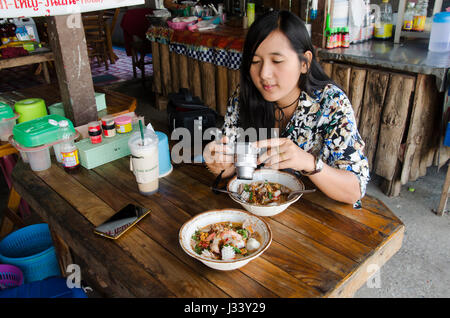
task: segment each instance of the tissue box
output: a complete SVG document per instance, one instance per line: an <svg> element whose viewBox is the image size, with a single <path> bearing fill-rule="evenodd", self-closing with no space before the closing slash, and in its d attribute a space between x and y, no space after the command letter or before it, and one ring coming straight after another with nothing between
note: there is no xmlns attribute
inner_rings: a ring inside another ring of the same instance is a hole
<svg viewBox="0 0 450 318"><path fill-rule="evenodd" d="M130 133L121 134L117 133L114 137L107 138L102 135L102 142L98 144L92 144L89 137L81 140L81 141L75 143L78 148L79 152L80 164L87 169L91 169L112 161L122 158L131 154L128 144L129 139L133 133L139 130L139 125L133 125L133 129Z"/></svg>
<svg viewBox="0 0 450 318"><path fill-rule="evenodd" d="M61 116L65 116L64 107L62 101L61 103L57 103L53 104L50 106L48 108L50 114L56 114ZM95 96L96 102L97 111L102 111L100 110L106 109L106 103L105 94L95 92Z"/></svg>

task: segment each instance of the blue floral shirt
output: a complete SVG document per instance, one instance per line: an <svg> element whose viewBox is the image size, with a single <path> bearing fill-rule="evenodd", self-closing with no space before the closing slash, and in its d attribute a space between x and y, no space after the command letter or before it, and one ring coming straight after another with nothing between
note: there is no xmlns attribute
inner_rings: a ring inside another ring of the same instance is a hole
<svg viewBox="0 0 450 318"><path fill-rule="evenodd" d="M290 139L300 147L313 155L318 156L331 167L351 171L358 177L362 198L365 194L367 184L370 179L368 161L363 153L364 143L357 129L353 108L346 94L339 87L329 83L324 89L315 91L314 96L309 96L306 92L301 92L297 108L283 131L282 136ZM222 131L232 141L236 139L237 135L239 112L239 87L230 98ZM359 199L353 206L360 209L361 204Z"/></svg>

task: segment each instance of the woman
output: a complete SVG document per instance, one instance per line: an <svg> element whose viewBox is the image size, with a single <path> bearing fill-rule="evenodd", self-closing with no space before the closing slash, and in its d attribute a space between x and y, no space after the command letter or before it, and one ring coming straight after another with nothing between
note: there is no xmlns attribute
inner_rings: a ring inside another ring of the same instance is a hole
<svg viewBox="0 0 450 318"><path fill-rule="evenodd" d="M227 143L235 140L238 127L246 128L279 128L281 138L275 138L257 141L254 146L258 148L267 148L266 152L259 156L258 163L264 163L264 168L293 169L307 176L325 194L338 201L359 205L359 199L364 196L369 176L368 162L362 151L365 145L358 132L351 104L344 92L325 74L316 60L313 46L304 24L297 16L286 11L272 11L264 15L253 23L247 34L242 57L240 87L230 99L223 129L224 136L219 143L213 141L205 147L204 157L208 168L212 173L228 177L234 173L233 157L226 155Z"/></svg>

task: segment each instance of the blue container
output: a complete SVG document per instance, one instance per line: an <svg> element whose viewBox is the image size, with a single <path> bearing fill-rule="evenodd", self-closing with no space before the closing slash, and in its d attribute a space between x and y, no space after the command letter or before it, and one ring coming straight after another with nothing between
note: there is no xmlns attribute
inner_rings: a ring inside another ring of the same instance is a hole
<svg viewBox="0 0 450 318"><path fill-rule="evenodd" d="M445 136L444 143L445 146L450 147L450 121L447 125Z"/></svg>
<svg viewBox="0 0 450 318"><path fill-rule="evenodd" d="M161 132L157 131L155 131L156 136L157 134L158 140L158 151L159 173L159 178L164 177L170 174L173 168L171 162L169 147L168 139L167 135Z"/></svg>
<svg viewBox="0 0 450 318"><path fill-rule="evenodd" d="M25 284L18 287L7 289L3 291L0 291L0 298L87 298L87 296L81 288L68 288L67 286L66 279L59 277L53 277L45 280L32 282L32 283Z"/></svg>
<svg viewBox="0 0 450 318"><path fill-rule="evenodd" d="M25 227L10 234L0 242L0 263L10 264L18 267L22 270L24 277L24 282L27 283L44 279L48 277L61 275L54 247L53 246L50 232L47 224L37 224Z"/></svg>

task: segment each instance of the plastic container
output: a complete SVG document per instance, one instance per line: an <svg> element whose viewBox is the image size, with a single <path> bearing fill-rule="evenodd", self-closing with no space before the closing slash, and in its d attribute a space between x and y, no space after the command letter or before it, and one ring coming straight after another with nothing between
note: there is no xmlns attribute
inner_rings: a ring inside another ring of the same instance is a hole
<svg viewBox="0 0 450 318"><path fill-rule="evenodd" d="M73 133L69 126L69 120L63 120L59 122L59 139L61 140L60 147L61 154L63 159L62 160L63 166L65 171L69 173L74 173L78 171L80 167L79 153L74 141L74 137L75 133Z"/></svg>
<svg viewBox="0 0 450 318"><path fill-rule="evenodd" d="M48 277L61 275L58 263L52 241L50 232L47 224L43 223L28 226L20 229L6 236L0 243L0 262L13 265L19 267L23 273L25 283L42 280Z"/></svg>
<svg viewBox="0 0 450 318"><path fill-rule="evenodd" d="M162 132L156 131L155 132L156 136L157 134L158 140L158 154L159 174L159 178L164 177L168 175L172 172L173 168L171 161L169 148L168 139L167 135Z"/></svg>
<svg viewBox="0 0 450 318"><path fill-rule="evenodd" d="M404 14L403 21L403 30L407 31L411 31L413 28L414 14L415 10L414 9L415 3L413 2L408 2L406 10Z"/></svg>
<svg viewBox="0 0 450 318"><path fill-rule="evenodd" d="M150 195L158 191L159 183L158 181L159 177L159 171L158 138L152 129L144 129L144 142L142 139L140 131L133 133L128 142L128 146L131 152L130 169L135 175L140 193L144 195Z"/></svg>
<svg viewBox="0 0 450 318"><path fill-rule="evenodd" d="M36 147L40 149L37 149L25 151L30 167L33 171L43 171L49 169L51 166L50 150L49 152L50 147L46 146L42 146L44 147Z"/></svg>
<svg viewBox="0 0 450 318"><path fill-rule="evenodd" d="M421 32L425 30L425 27L427 15L428 0L418 0L415 6L415 10L413 20L413 31L416 31Z"/></svg>
<svg viewBox="0 0 450 318"><path fill-rule="evenodd" d="M69 119L62 116L54 114L52 114L43 117L22 123L17 124L13 129L14 140L20 145L24 147L35 147L51 143L56 141L59 139L58 134L58 122ZM71 121L69 121L69 127L75 134L75 130Z"/></svg>
<svg viewBox="0 0 450 318"><path fill-rule="evenodd" d="M433 20L430 38L428 50L434 52L450 52L450 12L441 12L434 15Z"/></svg>
<svg viewBox="0 0 450 318"><path fill-rule="evenodd" d="M18 267L11 265L4 264L0 264L0 290L19 286L23 284L23 275L22 271Z"/></svg>
<svg viewBox="0 0 450 318"><path fill-rule="evenodd" d="M24 122L44 116L48 115L46 105L43 99L37 98L30 98L19 101L15 103L14 108L17 113L21 115L18 121L18 123Z"/></svg>
<svg viewBox="0 0 450 318"><path fill-rule="evenodd" d="M384 0L380 5L380 19L379 23L375 23L374 34L375 39L385 40L392 38L393 20L392 7L388 0Z"/></svg>
<svg viewBox="0 0 450 318"><path fill-rule="evenodd" d="M132 131L132 118L129 116L123 116L115 118L116 131L119 133L127 133L131 131Z"/></svg>
<svg viewBox="0 0 450 318"><path fill-rule="evenodd" d="M169 20L167 20L167 25L171 28L175 30L185 30L187 27L189 23L187 22L173 22Z"/></svg>
<svg viewBox="0 0 450 318"><path fill-rule="evenodd" d="M0 298L88 298L82 288L67 288L67 279L60 277L53 277L44 280L27 283L15 288L7 289L9 290L0 291Z"/></svg>
<svg viewBox="0 0 450 318"><path fill-rule="evenodd" d="M108 115L101 118L102 127L104 136L108 138L113 137L116 135L115 123L114 118L112 115Z"/></svg>
<svg viewBox="0 0 450 318"><path fill-rule="evenodd" d="M12 108L8 105L1 102L0 103L0 140L3 141L7 141L9 136L12 134L13 127L15 126L17 118L19 118L20 115L13 112Z"/></svg>

